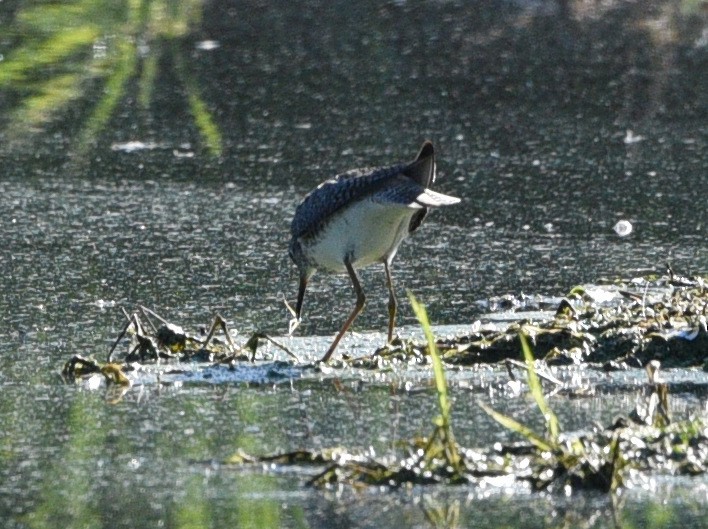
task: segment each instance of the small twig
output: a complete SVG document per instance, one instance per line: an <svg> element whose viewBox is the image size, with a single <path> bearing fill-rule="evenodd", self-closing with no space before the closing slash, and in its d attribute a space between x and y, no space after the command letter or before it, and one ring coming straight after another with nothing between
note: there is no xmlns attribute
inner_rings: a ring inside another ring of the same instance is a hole
<svg viewBox="0 0 708 529"><path fill-rule="evenodd" d="M107 358L107 362L110 363L113 361L112 358L113 353L118 344L123 338L127 332L131 325L134 325L133 317L128 315L126 311L121 306L121 309L128 319L127 323L122 330L113 344L108 354Z"/></svg>
<svg viewBox="0 0 708 529"><path fill-rule="evenodd" d="M292 335L299 325L301 321L297 316L297 314L283 294L283 302L290 313L292 317L289 321L289 326L288 335L292 337Z"/></svg>
<svg viewBox="0 0 708 529"><path fill-rule="evenodd" d="M157 329L148 316L151 315L157 319L165 325L170 325L166 320L150 309L142 305L139 305L139 309L143 314L155 333L157 332Z"/></svg>
<svg viewBox="0 0 708 529"><path fill-rule="evenodd" d="M529 367L524 363L516 360L510 359L506 359L506 367L510 374L510 377L514 380L513 376L511 373L511 365L520 368L524 369L528 371ZM546 374L542 372L536 371L538 377L554 384L558 386L563 387L565 384L561 381L551 375Z"/></svg>
<svg viewBox="0 0 708 529"><path fill-rule="evenodd" d="M257 331L251 337L243 347L251 351L251 356L250 361L253 362L254 361L259 339L263 339L268 341L277 347L282 350L291 357L298 363L300 363L300 359L285 346L279 343L263 332Z"/></svg>
<svg viewBox="0 0 708 529"><path fill-rule="evenodd" d="M236 348L236 347L227 329L226 322L222 316L217 313L215 317L209 332L206 338L202 343L202 348L206 348L213 337L217 328L220 327L226 338L229 348L229 352L233 354Z"/></svg>
<svg viewBox="0 0 708 529"><path fill-rule="evenodd" d="M642 298L642 315L645 320L646 318L646 298L648 290L649 285L648 281L645 285L645 286Z"/></svg>
<svg viewBox="0 0 708 529"><path fill-rule="evenodd" d="M512 367L514 365L510 359L506 359L505 362L505 366L507 370L509 377L513 383L516 381L516 377L513 372ZM522 364L523 367L526 368L526 364Z"/></svg>
<svg viewBox="0 0 708 529"><path fill-rule="evenodd" d="M297 362L300 362L299 358L287 347L274 340L264 333L257 333L259 337L268 341L283 351Z"/></svg>

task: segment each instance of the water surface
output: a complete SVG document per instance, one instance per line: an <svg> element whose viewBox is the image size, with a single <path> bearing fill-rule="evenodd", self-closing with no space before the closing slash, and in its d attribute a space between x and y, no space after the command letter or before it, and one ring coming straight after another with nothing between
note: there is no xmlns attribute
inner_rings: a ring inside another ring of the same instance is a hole
<svg viewBox="0 0 708 529"><path fill-rule="evenodd" d="M486 298L520 293L561 296L577 284L663 272L667 261L683 275L708 274L706 187L708 109L706 11L704 1L605 2L506 0L475 2L296 2L275 6L253 1L116 3L86 0L63 10L51 3L7 2L0 5L0 264L0 515L9 527L223 527L434 526L435 512L445 516L449 526L527 525L703 527L706 523L706 479L648 478L646 485L623 495L611 516L611 499L590 494L551 499L508 488L321 493L301 486L307 474L233 470L215 464L239 449L260 452L341 445L386 454L399 440L429 433L436 403L425 371L406 370L380 377L354 371L339 378L310 376L251 382L178 381L138 384L118 400L109 390L62 384L57 372L75 352L103 359L124 323L121 311L143 304L194 331L221 312L243 342L256 329L284 336L290 318L282 299L295 300L297 278L286 252L290 219L303 195L322 180L349 168L411 160L424 138L433 139L438 150L438 190L463 198L461 205L432 213L421 230L402 245L393 268L402 301L406 287L427 305L435 325L470 324L483 313ZM471 447L509 438L475 404L480 398L539 427L531 402L509 391L502 368L451 372L457 438ZM550 399L569 432L608 422L633 407L643 373L603 375L582 370L574 376L603 388L593 399ZM312 281L299 334L312 358L320 354L355 302L347 277L320 274ZM380 345L386 325L386 293L382 270L373 267L361 272L369 302L342 350L362 355ZM673 411L678 418L706 414L706 391L674 395ZM681 370L666 375L705 388L705 372ZM413 333L413 311L403 302L399 322ZM633 232L622 237L612 229L619 220L630 221Z"/></svg>

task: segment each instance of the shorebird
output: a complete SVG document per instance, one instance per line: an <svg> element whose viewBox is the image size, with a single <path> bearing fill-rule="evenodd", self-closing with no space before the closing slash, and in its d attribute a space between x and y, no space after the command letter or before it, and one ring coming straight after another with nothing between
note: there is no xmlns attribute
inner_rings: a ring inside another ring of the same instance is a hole
<svg viewBox="0 0 708 529"><path fill-rule="evenodd" d="M297 208L291 227L290 256L299 269L299 285L294 324L300 323L305 292L309 280L317 269L338 273L348 272L356 295L356 304L320 362L327 362L342 338L363 308L366 298L355 270L376 263L383 263L389 295L388 310L389 315L388 344L392 340L397 309L397 303L391 275L391 264L401 242L407 235L418 229L430 208L456 204L460 199L427 189L435 181L436 169L434 148L431 142L425 141L414 161L387 167L350 170L324 182L308 194Z"/></svg>

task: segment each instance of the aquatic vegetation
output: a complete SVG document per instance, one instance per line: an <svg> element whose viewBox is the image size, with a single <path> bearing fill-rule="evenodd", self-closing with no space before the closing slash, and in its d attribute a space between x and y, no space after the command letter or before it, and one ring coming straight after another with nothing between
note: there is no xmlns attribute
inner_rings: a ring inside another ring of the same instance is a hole
<svg viewBox="0 0 708 529"><path fill-rule="evenodd" d="M437 428L431 439L440 438L440 442L444 455L444 461L448 463L458 475L462 472L462 464L452 430L451 417L451 404L448 398L448 392L443 365L439 356L431 326L424 306L418 302L414 295L409 292L409 299L426 337L428 352L432 361L435 383L440 415L434 422ZM432 439L424 453L429 453L433 444Z"/></svg>
<svg viewBox="0 0 708 529"><path fill-rule="evenodd" d="M434 421L434 431L428 439L414 439L404 444L404 457L376 458L369 454L356 454L340 448L318 452L302 451L286 454L256 457L239 452L224 463L235 465L263 463L276 463L284 466L308 464L327 467L308 480L309 486L324 487L345 485L397 487L432 484L474 484L486 480L508 479L528 483L533 490L561 491L567 494L580 489L591 489L612 493L625 485L633 473L648 471L691 475L708 472L708 425L698 418L672 423L668 413L668 388L658 377L659 363L653 360L647 367L648 381L643 397L627 418L620 418L604 429L595 427L580 435L567 435L562 432L556 415L547 403L532 353L525 334L518 335L525 361L529 391L545 421L547 431L541 434L479 401L480 406L504 427L526 439L524 443L496 444L490 448L472 449L459 446L453 437L447 386L443 368L424 308L410 295L411 302L427 338L426 352L431 359L440 414Z"/></svg>
<svg viewBox="0 0 708 529"><path fill-rule="evenodd" d="M391 488L435 484L472 484L507 482L526 483L531 489L568 493L585 488L612 493L646 472L688 476L708 472L708 426L701 417L674 421L670 414L668 385L660 379L660 360L647 356L657 335L692 342L705 334L706 294L703 281L670 278L667 285L645 283L642 296L621 287L611 301L602 304L593 299L591 289L577 288L559 303L555 315L543 324L523 321L483 338L484 344L463 339L457 342L435 340L425 308L410 294L410 302L424 332L426 343L399 340L366 358L341 360L328 370L356 367L372 369L387 368L394 364L419 363L431 366L438 411L430 436L401 442L395 452L381 457L368 453L355 453L341 446L319 451L300 450L281 454L254 456L239 451L222 462L227 465L315 465L318 471L306 481L314 487L351 486L382 486ZM175 360L235 366L240 362L253 362L261 339L269 341L300 362L286 347L262 333L254 333L242 346L235 343L223 318L217 314L209 328L194 336L142 306L130 314L124 311L126 322L103 363L76 354L65 364L62 374L69 381L101 374L110 386L127 388L131 382L128 374L139 364ZM545 395L544 384L563 389L563 385L541 367L572 355L559 347L566 340L579 340L587 344L573 362L595 357L604 332L620 331L635 337L636 349L619 348L614 357L629 365L643 358L648 380L638 395L636 407L606 427L590 425L579 433L564 432ZM524 360L505 359L509 374L516 383L511 367L524 368L527 389L544 421L544 431L538 431L480 401L479 406L502 426L524 441L477 448L462 447L454 437L449 392L443 363L462 363L459 355L470 354L475 344L476 354L503 342L502 352L516 344ZM592 314L614 314L612 324L597 326ZM700 361L707 355L705 348L694 356L686 355L678 359L678 363ZM546 361L535 361L530 342L545 351ZM119 343L128 346L121 356L116 353ZM306 369L319 370L318 364L306 364Z"/></svg>
<svg viewBox="0 0 708 529"><path fill-rule="evenodd" d="M598 488L605 491L614 491L622 484L621 471L624 467L624 462L618 441L613 438L607 443L601 444L581 438L561 442L558 420L545 399L542 387L534 367L534 359L525 334L519 335L527 368L529 390L545 420L547 431L545 435L540 435L513 419L497 412L481 402L479 404L488 414L508 429L526 438L535 448L542 464L541 469L533 481L534 488L548 488L560 479L566 488Z"/></svg>
<svg viewBox="0 0 708 529"><path fill-rule="evenodd" d="M459 446L452 436L452 424L436 419L432 436L427 439L414 439L403 444L404 456L375 458L370 454L357 454L341 448L318 451L302 451L258 457L239 452L223 464L240 466L245 464L312 465L326 467L307 481L308 485L317 487L348 486L385 486L391 488L416 485L445 484L480 484L485 481L497 483L505 479L528 484L532 490L571 493L585 488L613 493L643 472L651 472L675 475L693 475L708 472L708 426L702 419L690 419L673 423L669 421L664 406L668 397L665 386L657 381L655 364L650 372L645 399L625 418L620 418L604 429L592 428L591 432L580 435L566 435L561 432L555 415L547 404L531 363L528 377L529 389L546 420L547 432L540 434L481 403L482 408L506 428L522 436L526 442L505 444L497 443L492 447L473 449ZM440 402L444 402L446 392L436 385L436 393ZM530 359L530 349L526 347L525 356ZM662 400L663 404L658 406L649 404Z"/></svg>
<svg viewBox="0 0 708 529"><path fill-rule="evenodd" d="M534 360L526 336L521 334L520 339L527 369L527 380L529 391L533 398L546 423L547 431L545 436L538 435L530 429L514 420L495 411L484 403L478 402L483 410L508 429L520 434L528 440L539 449L549 452L558 450L559 432L559 426L557 417L547 404L540 381L534 366Z"/></svg>
<svg viewBox="0 0 708 529"><path fill-rule="evenodd" d="M653 280L637 279L626 284L589 287L576 287L554 307L556 312L541 322L522 318L502 329L483 329L463 336L437 341L437 347L444 363L458 365L492 363L517 358L521 343L520 334L527 334L537 355L553 365L588 363L598 364L609 370L644 366L652 360L659 360L666 367L708 366L708 289L703 278L687 279L671 275ZM428 362L423 346L415 341L399 340L377 351L375 359L354 359L352 365L375 368L381 359L402 362Z"/></svg>
<svg viewBox="0 0 708 529"><path fill-rule="evenodd" d="M121 365L113 363L108 363L102 364L93 359L83 357L79 355L75 355L63 366L62 375L69 379L73 379L98 373L102 374L105 378L107 382L123 386L129 386L131 383L129 379L125 374Z"/></svg>

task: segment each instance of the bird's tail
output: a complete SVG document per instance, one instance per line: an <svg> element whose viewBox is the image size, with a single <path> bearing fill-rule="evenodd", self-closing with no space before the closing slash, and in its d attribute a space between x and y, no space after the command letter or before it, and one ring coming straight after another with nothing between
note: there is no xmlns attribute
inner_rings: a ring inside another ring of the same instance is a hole
<svg viewBox="0 0 708 529"><path fill-rule="evenodd" d="M457 204L462 200L459 198L436 192L429 189L426 189L416 197L415 201L422 206L433 207L438 207Z"/></svg>
<svg viewBox="0 0 708 529"><path fill-rule="evenodd" d="M408 165L402 172L422 186L428 188L435 180L435 175L436 169L434 148L432 142L426 140L423 144L415 160Z"/></svg>

